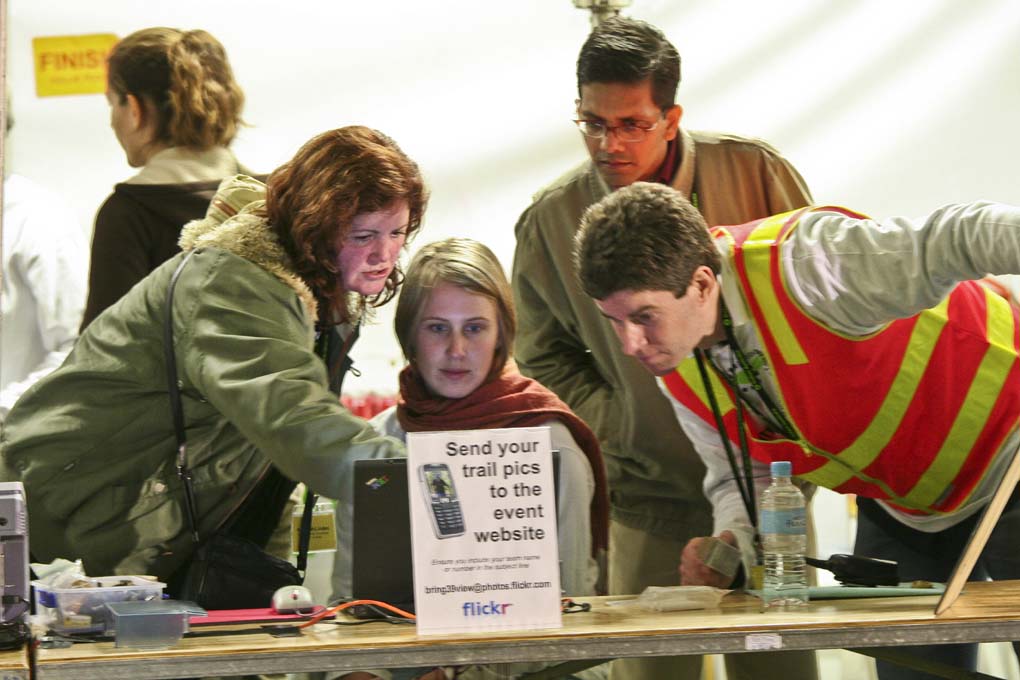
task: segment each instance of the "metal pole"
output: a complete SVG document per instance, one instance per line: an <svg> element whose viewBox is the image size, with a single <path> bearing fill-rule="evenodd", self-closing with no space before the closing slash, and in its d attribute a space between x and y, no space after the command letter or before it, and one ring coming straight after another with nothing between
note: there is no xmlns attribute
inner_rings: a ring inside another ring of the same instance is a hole
<svg viewBox="0 0 1020 680"><path fill-rule="evenodd" d="M7 59L7 35L8 17L6 0L0 0L0 93L4 94L0 102L0 147L0 176L0 206L3 206L3 183L2 179L6 174L6 158L5 154L6 144L7 116L7 106L8 102L6 77ZM4 274L3 269L2 245L3 223L3 211L0 207L0 283L2 283Z"/></svg>

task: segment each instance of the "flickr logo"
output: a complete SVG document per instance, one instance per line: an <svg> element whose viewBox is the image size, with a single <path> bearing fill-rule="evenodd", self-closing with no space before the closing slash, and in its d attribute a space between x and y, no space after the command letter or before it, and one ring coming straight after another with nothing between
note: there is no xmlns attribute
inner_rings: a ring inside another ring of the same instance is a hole
<svg viewBox="0 0 1020 680"><path fill-rule="evenodd" d="M490 603L474 602L464 602L462 606L463 616L467 617L474 616L489 616L494 615L499 616L506 615L508 610L512 603L500 603L490 600Z"/></svg>

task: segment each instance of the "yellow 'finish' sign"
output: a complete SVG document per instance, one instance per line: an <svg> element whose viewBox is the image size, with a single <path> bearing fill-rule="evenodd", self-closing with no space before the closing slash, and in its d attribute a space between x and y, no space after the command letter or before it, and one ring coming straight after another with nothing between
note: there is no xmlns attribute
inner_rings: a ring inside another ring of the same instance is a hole
<svg viewBox="0 0 1020 680"><path fill-rule="evenodd" d="M43 37L33 38L33 46L37 97L82 94L103 94L106 88L106 58L118 38L113 34L90 34L91 35Z"/></svg>

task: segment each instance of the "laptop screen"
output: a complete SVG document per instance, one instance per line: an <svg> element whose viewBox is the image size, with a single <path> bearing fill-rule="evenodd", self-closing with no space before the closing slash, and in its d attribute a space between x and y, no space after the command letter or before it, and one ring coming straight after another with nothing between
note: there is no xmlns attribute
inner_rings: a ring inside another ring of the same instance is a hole
<svg viewBox="0 0 1020 680"><path fill-rule="evenodd" d="M378 600L405 609L413 604L413 571L407 483L407 470L406 459L389 459L357 460L354 469L352 553L352 594L354 598Z"/></svg>

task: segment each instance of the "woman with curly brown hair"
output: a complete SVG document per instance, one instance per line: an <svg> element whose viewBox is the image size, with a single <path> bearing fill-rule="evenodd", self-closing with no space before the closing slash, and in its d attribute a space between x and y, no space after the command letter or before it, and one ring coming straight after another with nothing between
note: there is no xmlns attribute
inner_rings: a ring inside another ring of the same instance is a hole
<svg viewBox="0 0 1020 680"><path fill-rule="evenodd" d="M229 532L264 546L279 523L294 482L304 482L312 491L334 497L340 493L340 461L348 456L376 457L403 444L376 432L341 406L337 397L358 324L370 308L390 300L402 280L397 260L407 238L418 231L428 196L418 168L389 137L357 125L327 132L306 143L293 159L271 174L266 185L243 175L223 182L205 218L188 224L181 236L182 253L158 268L85 330L65 364L33 387L10 412L0 456L0 477L26 485L34 559L81 558L88 574L151 574L166 580L188 564L195 550L188 524L184 492L175 467L176 437L171 412L167 347L173 350L195 500L198 535L205 537L229 525ZM172 341L164 337L167 315L172 321ZM176 281L170 305L167 296L172 279Z"/></svg>
<svg viewBox="0 0 1020 680"><path fill-rule="evenodd" d="M141 171L116 186L97 212L93 233L88 299L82 323L82 329L156 267L179 252L177 242L184 223L202 217L221 180L247 170L240 165L229 147L242 124L243 92L235 81L224 47L207 31L158 27L139 30L118 41L109 55L107 97L110 108L110 124L130 166Z"/></svg>

